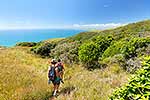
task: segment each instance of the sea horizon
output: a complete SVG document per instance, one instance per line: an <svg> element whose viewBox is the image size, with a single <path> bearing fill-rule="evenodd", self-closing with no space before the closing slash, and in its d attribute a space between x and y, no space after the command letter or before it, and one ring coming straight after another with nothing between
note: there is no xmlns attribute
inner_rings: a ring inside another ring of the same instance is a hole
<svg viewBox="0 0 150 100"><path fill-rule="evenodd" d="M74 29L1 29L0 32L0 46L10 47L15 46L16 43L21 42L38 42L49 39L58 38L64 38L72 36L81 32L85 31L86 30Z"/></svg>

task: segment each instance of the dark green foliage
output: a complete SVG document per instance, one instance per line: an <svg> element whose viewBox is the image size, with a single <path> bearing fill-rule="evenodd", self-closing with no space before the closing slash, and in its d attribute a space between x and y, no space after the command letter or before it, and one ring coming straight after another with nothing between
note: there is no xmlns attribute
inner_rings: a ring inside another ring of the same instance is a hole
<svg viewBox="0 0 150 100"><path fill-rule="evenodd" d="M19 42L21 43L17 43L16 46L17 46L30 47L32 47L36 45L38 43L32 42Z"/></svg>
<svg viewBox="0 0 150 100"><path fill-rule="evenodd" d="M99 67L97 66L99 55L100 57L100 53L98 44L97 44L93 42L88 42L90 43L86 43L82 45L79 49L79 54L78 52L80 61L84 63L86 68L89 68L87 69L91 68L95 68L96 66Z"/></svg>
<svg viewBox="0 0 150 100"><path fill-rule="evenodd" d="M127 84L124 86L115 91L110 98L110 100L141 100L139 99L144 100L149 100L150 98L150 57L147 57L143 63L143 68L138 71L137 72L129 81L128 84Z"/></svg>
<svg viewBox="0 0 150 100"><path fill-rule="evenodd" d="M129 58L136 57L138 54L137 50L141 48L146 48L150 43L150 38L133 38L125 45L124 46L122 49L122 54L124 54L125 58Z"/></svg>
<svg viewBox="0 0 150 100"><path fill-rule="evenodd" d="M124 40L117 41L105 50L102 56L102 59L104 59L108 57L112 57L117 54L121 54L123 52L121 51L122 49L128 42L126 39L122 39Z"/></svg>
<svg viewBox="0 0 150 100"><path fill-rule="evenodd" d="M123 54L126 59L134 57L137 57L138 53L140 53L139 50L140 52L141 48L145 48L144 49L150 44L150 38L142 38L138 37L138 38L125 39L118 41L117 41L109 47L107 48L109 49L106 49L102 56L103 59L108 57L112 57L117 54Z"/></svg>
<svg viewBox="0 0 150 100"><path fill-rule="evenodd" d="M112 41L114 40L112 36L110 35L101 35L103 36L98 36L92 39L92 41L96 43L99 47L99 50L101 54L100 57L104 51L110 46Z"/></svg>
<svg viewBox="0 0 150 100"><path fill-rule="evenodd" d="M93 65L97 66L98 68L97 64L98 66L98 61L99 57L101 57L103 53L110 45L113 40L112 36L107 36L103 35L105 36L98 36L92 39L92 41L85 43L82 45L81 46L79 50L79 57L80 61L87 65L88 69L90 67L94 67Z"/></svg>
<svg viewBox="0 0 150 100"><path fill-rule="evenodd" d="M31 48L31 51L34 53L39 55L43 57L47 57L51 55L49 55L51 51L51 48L52 50L55 46L55 44L49 43L40 43L35 46L36 47Z"/></svg>
<svg viewBox="0 0 150 100"><path fill-rule="evenodd" d="M73 41L75 42L71 42L60 44L59 44L52 50L51 54L53 58L60 58L64 61L63 62L70 64L71 63L77 63L79 61L78 58L78 48L80 47L81 43L78 41Z"/></svg>
<svg viewBox="0 0 150 100"><path fill-rule="evenodd" d="M36 46L31 49L34 53L39 54L42 56L49 56L49 52L52 57L61 58L62 58L66 61L64 62L78 62L78 57L80 60L80 61L84 63L91 62L97 63L100 58L104 59L108 57L112 57L119 54L123 54L124 55L126 59L133 57L136 57L138 54L140 48L141 51L141 48L146 48L149 43L148 41L143 40L139 40L140 38L144 38L145 37L150 36L148 33L150 30L150 20L146 20L148 21L137 22L139 23L133 23L128 25L113 29L101 31L82 32L74 36L63 39L60 40L54 43L52 42L48 42L53 45L51 46L43 46L46 44L42 43L38 43ZM78 53L78 46L79 48L81 44L82 45L79 51L81 53ZM94 54L95 51L92 51L93 49L99 52L97 53ZM131 37L139 38L137 40ZM88 45L90 45L89 47L90 48L89 51L88 50ZM140 43L140 47L135 45L139 45ZM51 49L53 51L51 54ZM78 43L75 42L78 41ZM85 47L83 46L84 44L85 46ZM92 47L91 49L90 46ZM87 46L86 44L87 42ZM56 49L55 47L56 45ZM83 52L84 50L84 54Z"/></svg>
<svg viewBox="0 0 150 100"><path fill-rule="evenodd" d="M99 45L94 42L88 42L90 43L86 43L81 46L79 50L79 58L82 62L87 63L85 62L97 61L99 57L100 53L99 49Z"/></svg>
<svg viewBox="0 0 150 100"><path fill-rule="evenodd" d="M150 38L143 38L137 37L139 38L131 38L125 39L118 41L117 41L112 45L106 49L102 56L101 63L102 61L102 63L107 61L108 59L112 61L112 60L116 60L114 56L118 55L119 54L123 55L124 59L122 63L119 64L128 72L133 73L138 69L141 67L140 64L140 59L137 58L140 56L147 55L146 53L144 54L143 52L146 52L148 45L149 47L150 42ZM117 63L119 63L118 61Z"/></svg>

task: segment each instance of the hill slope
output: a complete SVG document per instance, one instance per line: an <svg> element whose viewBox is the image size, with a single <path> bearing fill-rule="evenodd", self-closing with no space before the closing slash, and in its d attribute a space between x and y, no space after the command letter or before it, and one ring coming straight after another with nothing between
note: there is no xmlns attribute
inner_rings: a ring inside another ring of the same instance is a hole
<svg viewBox="0 0 150 100"><path fill-rule="evenodd" d="M1 57L0 64L0 99L3 100L31 100L32 97L35 100L39 100L46 99L47 95L49 95L50 91L51 91L48 87L45 76L45 73L42 72L45 71L46 64L44 62L46 61L43 59L39 58L27 53L26 48L12 48L10 49L6 49L0 50L0 59ZM39 69L43 68L42 69L42 70ZM36 97L34 96L35 94L36 96Z"/></svg>
<svg viewBox="0 0 150 100"><path fill-rule="evenodd" d="M59 100L65 100L69 99L76 100L107 100L110 95L111 95L112 91L118 87L122 86L122 84L126 83L127 79L130 74L125 71L133 69L137 69L141 67L139 63L139 59L144 56L149 55L150 57L150 37L150 20L140 22L131 24L117 28L109 30L89 32L84 32L68 38L62 39L47 40L43 42L38 43L33 47L28 47L24 48L22 47L6 48L0 49L0 80L0 99L5 100L47 100L51 97L52 89L52 85L47 85L47 58L40 58L46 53L46 57L58 57L62 58L66 65L65 78L65 84L60 87L61 92L57 98ZM92 62L88 63L97 67L93 68L101 68L90 71L85 68L88 60ZM100 63L100 67L96 65ZM82 58L86 58L86 61L83 59ZM41 54L40 56L36 54ZM85 66L81 66L85 64ZM31 53L30 48L32 51ZM78 63L81 62L82 64ZM84 62L81 61L84 60Z"/></svg>
<svg viewBox="0 0 150 100"><path fill-rule="evenodd" d="M0 95L0 99L3 100L47 100L51 97L52 85L48 86L47 83L47 59L43 59L28 53L28 48L7 48L9 49L0 50L0 58L1 56L0 65ZM59 100L65 100L70 99L77 100L86 99L84 100L90 99L107 100L113 89L123 84L128 76L126 72L119 68L118 65L111 66L105 69L101 70L95 70L92 72L85 69L84 68L77 65L69 66L66 65L65 80L65 84L61 86L60 91L61 89L60 95L56 98Z"/></svg>

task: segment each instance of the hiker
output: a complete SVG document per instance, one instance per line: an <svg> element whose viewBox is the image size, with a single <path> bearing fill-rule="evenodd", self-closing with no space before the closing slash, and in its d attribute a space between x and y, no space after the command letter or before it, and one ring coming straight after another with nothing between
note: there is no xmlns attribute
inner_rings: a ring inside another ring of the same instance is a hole
<svg viewBox="0 0 150 100"><path fill-rule="evenodd" d="M62 59L58 59L58 61L56 65L56 66L58 69L60 76L62 84L63 83L64 83L63 79L64 69L65 71L64 66L61 60Z"/></svg>
<svg viewBox="0 0 150 100"><path fill-rule="evenodd" d="M60 83L61 80L59 72L57 66L56 68L56 63L57 63L55 59L52 59L50 63L52 64L49 66L48 75L49 80L48 83L50 84L52 82L54 86L53 90L54 88L53 92L53 96L57 96L55 95L57 94Z"/></svg>

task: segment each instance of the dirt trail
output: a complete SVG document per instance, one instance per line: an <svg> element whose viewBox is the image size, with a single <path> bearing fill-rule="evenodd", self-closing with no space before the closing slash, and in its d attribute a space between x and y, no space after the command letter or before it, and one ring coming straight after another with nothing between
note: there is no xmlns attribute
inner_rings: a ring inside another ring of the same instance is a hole
<svg viewBox="0 0 150 100"><path fill-rule="evenodd" d="M71 92L75 90L75 87L71 86L72 87L68 87L62 88L62 89L59 93L58 92L56 97L53 96L50 97L49 100L53 100L57 99L58 96L59 97L61 95L66 96L70 94Z"/></svg>

